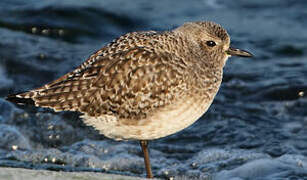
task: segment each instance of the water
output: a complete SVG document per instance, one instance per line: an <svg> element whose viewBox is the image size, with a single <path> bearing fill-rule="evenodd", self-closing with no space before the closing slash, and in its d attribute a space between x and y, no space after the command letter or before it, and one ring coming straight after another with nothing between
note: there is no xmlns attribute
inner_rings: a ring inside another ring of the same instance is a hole
<svg viewBox="0 0 307 180"><path fill-rule="evenodd" d="M167 30L178 26L187 21L206 20L216 21L224 26L232 37L233 46L248 50L256 55L254 59L230 58L225 69L223 84L211 108L203 117L190 127L174 135L151 142L150 147L154 174L159 177L170 177L192 179L307 179L307 82L307 35L306 30L307 2L302 0L270 0L239 1L197 0L188 2L183 0L149 1L136 0L132 2L123 0L107 1L59 0L45 1L1 0L0 8L0 96L4 98L7 94L28 90L48 82L75 68L92 53L114 38L127 32L145 30ZM0 166L73 171L93 171L140 176L144 175L143 159L137 142L116 142L103 137L91 128L84 125L76 113L54 113L52 110L13 105L0 97Z"/></svg>

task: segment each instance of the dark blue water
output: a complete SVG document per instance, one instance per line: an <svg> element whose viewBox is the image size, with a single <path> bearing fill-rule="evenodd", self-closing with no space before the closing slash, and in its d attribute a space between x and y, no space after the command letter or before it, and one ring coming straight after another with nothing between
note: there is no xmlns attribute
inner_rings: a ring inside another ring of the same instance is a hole
<svg viewBox="0 0 307 180"><path fill-rule="evenodd" d="M0 152L0 166L73 171L93 171L140 176L144 176L143 161L138 142L116 142L105 138L93 129L84 125L76 113L55 113L51 110L24 106L17 106L4 100L5 95L35 88L54 79L75 68L92 53L116 37L130 31L153 30L167 30L178 26L187 21L208 20L215 21L223 25L231 35L233 45L251 51L256 57L252 59L231 58L226 65L223 84L210 110L192 126L177 134L151 142L151 157L154 174L159 177L191 178L200 179L307 179L307 54L307 0L273 0L233 1L203 0L188 1L182 0L153 1L97 0L88 1L80 0L53 0L49 1L23 0L0 0L0 98Z"/></svg>

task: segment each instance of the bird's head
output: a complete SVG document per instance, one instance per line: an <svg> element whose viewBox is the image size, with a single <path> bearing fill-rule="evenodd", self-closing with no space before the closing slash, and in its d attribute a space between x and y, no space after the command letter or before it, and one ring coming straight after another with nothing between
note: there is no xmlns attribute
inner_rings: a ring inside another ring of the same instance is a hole
<svg viewBox="0 0 307 180"><path fill-rule="evenodd" d="M230 37L227 32L223 27L218 24L211 22L206 21L204 22L189 22L179 27L175 31L181 32L187 36L190 41L193 45L192 49L196 50L199 55L203 57L203 59L207 61L211 60L216 61L220 61L224 65L226 60L231 56L252 57L252 54L244 50L237 49L230 46Z"/></svg>

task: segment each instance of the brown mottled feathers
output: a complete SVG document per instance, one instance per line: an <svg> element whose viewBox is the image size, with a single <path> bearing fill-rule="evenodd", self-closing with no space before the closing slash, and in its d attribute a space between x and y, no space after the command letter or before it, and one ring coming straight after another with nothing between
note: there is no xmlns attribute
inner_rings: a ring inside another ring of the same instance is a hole
<svg viewBox="0 0 307 180"><path fill-rule="evenodd" d="M161 32L134 32L121 36L92 55L76 69L60 78L39 88L23 93L9 96L8 100L19 103L32 103L36 106L52 108L57 111L80 111L85 124L90 125L106 136L118 140L151 140L166 136L182 130L193 123L205 113L213 101L222 81L223 68L230 54L230 38L225 30L219 25L212 22L189 22L171 31Z"/></svg>
<svg viewBox="0 0 307 180"><path fill-rule="evenodd" d="M126 118L142 118L148 110L154 107L159 107L167 105L180 96L183 91L187 88L185 83L182 83L186 77L184 69L186 65L183 59L175 56L175 54L170 55L169 47L158 43L160 36L168 36L168 34L159 34L155 32L140 32L126 34L95 53L77 69L52 82L41 87L22 94L16 95L16 98L27 99L32 99L36 106L52 108L57 111L67 110L72 111L79 111L90 116L99 116L105 114L113 115Z"/></svg>
<svg viewBox="0 0 307 180"><path fill-rule="evenodd" d="M228 57L225 51L229 47L230 39L227 33L221 26L211 22L193 22L187 23L171 31L163 32L153 32L155 31L129 33L118 38L92 55L75 70L48 84L36 89L20 94L9 96L7 99L18 103L33 103L37 106L51 108L57 111L67 110L68 111L78 111L90 117L101 117L105 115L111 115L107 117L113 117L125 119L143 119L152 112L157 111L161 108L166 107L171 108L170 104L178 103L184 97L197 97L197 102L206 111L207 104L211 103L220 85L222 78L222 70ZM208 47L205 42L214 40L217 44L216 47Z"/></svg>

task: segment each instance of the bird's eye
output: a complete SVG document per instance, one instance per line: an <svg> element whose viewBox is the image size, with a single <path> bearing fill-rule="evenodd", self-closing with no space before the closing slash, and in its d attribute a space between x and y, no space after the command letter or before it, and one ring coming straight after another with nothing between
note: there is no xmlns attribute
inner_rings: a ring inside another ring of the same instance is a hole
<svg viewBox="0 0 307 180"><path fill-rule="evenodd" d="M206 42L207 46L212 47L213 47L217 44L213 41L208 41Z"/></svg>

